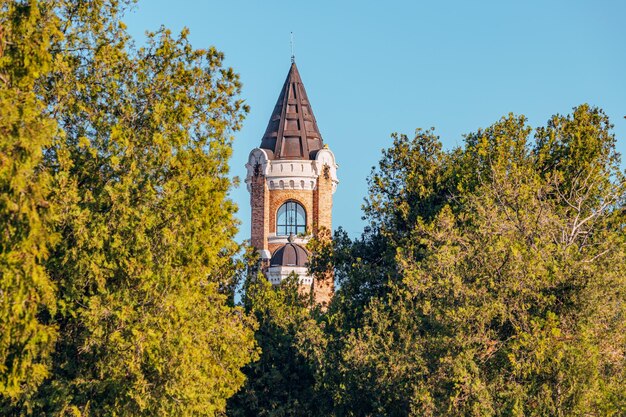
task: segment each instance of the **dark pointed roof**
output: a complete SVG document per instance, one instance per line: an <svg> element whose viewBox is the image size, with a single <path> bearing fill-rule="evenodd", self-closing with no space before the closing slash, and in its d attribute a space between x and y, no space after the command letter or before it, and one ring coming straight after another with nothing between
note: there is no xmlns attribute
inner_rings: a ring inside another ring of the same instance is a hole
<svg viewBox="0 0 626 417"><path fill-rule="evenodd" d="M313 159L317 151L323 147L323 142L304 87L297 68L294 61L291 66L269 122L260 147L272 152L268 152L270 159Z"/></svg>

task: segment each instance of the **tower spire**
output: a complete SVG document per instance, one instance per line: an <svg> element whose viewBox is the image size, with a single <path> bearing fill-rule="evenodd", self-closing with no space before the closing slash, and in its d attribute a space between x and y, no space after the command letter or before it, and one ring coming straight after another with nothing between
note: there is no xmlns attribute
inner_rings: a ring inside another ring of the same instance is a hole
<svg viewBox="0 0 626 417"><path fill-rule="evenodd" d="M294 39L293 32L290 32L290 37L291 55L291 62L292 64L295 63L294 43Z"/></svg>
<svg viewBox="0 0 626 417"><path fill-rule="evenodd" d="M323 142L295 61L292 38L292 63L262 139L261 145L251 151L246 165L247 173L245 182L250 193L251 213L251 244L260 254L260 269L272 285L278 285L294 273L298 275L298 293L308 295L324 311L334 294L334 276L332 271L315 278L308 270L307 265L310 254L305 247L312 235L324 239L325 234L317 235L324 230L332 230L332 197L338 183L337 166L334 155Z"/></svg>
<svg viewBox="0 0 626 417"><path fill-rule="evenodd" d="M260 148L270 151L270 159L314 159L315 155L323 146L323 141L306 92L295 62L292 64L274 109L261 143Z"/></svg>

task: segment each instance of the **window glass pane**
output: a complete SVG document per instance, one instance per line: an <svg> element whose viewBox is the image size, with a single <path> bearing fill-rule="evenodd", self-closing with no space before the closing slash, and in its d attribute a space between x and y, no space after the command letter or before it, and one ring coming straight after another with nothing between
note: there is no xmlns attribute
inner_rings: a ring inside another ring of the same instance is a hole
<svg viewBox="0 0 626 417"><path fill-rule="evenodd" d="M300 226L306 225L305 214L303 207L297 204L296 203L297 208L296 209L296 224Z"/></svg>
<svg viewBox="0 0 626 417"><path fill-rule="evenodd" d="M286 223L286 214L285 205L283 205L278 212L277 223L277 225L285 225Z"/></svg>
<svg viewBox="0 0 626 417"><path fill-rule="evenodd" d="M283 236L293 234L306 233L306 215L303 207L297 203L292 201L288 201L279 208L277 215L277 220L276 224L277 228L276 233Z"/></svg>

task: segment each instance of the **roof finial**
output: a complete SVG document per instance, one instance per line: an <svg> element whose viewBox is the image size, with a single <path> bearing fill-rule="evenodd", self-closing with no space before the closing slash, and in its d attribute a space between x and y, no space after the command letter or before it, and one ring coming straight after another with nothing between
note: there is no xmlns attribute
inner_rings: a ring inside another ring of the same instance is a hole
<svg viewBox="0 0 626 417"><path fill-rule="evenodd" d="M290 37L291 55L291 62L294 63L295 63L294 45L294 41L293 32L290 32Z"/></svg>

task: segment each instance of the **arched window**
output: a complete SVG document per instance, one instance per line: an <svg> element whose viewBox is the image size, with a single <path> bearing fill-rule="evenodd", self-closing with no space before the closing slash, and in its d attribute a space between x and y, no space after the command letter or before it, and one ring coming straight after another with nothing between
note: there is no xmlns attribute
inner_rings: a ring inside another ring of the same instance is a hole
<svg viewBox="0 0 626 417"><path fill-rule="evenodd" d="M291 234L295 235L306 232L306 214L304 208L296 202L292 201L288 201L281 206L278 211L276 224L277 226L276 234L279 236L287 236Z"/></svg>

